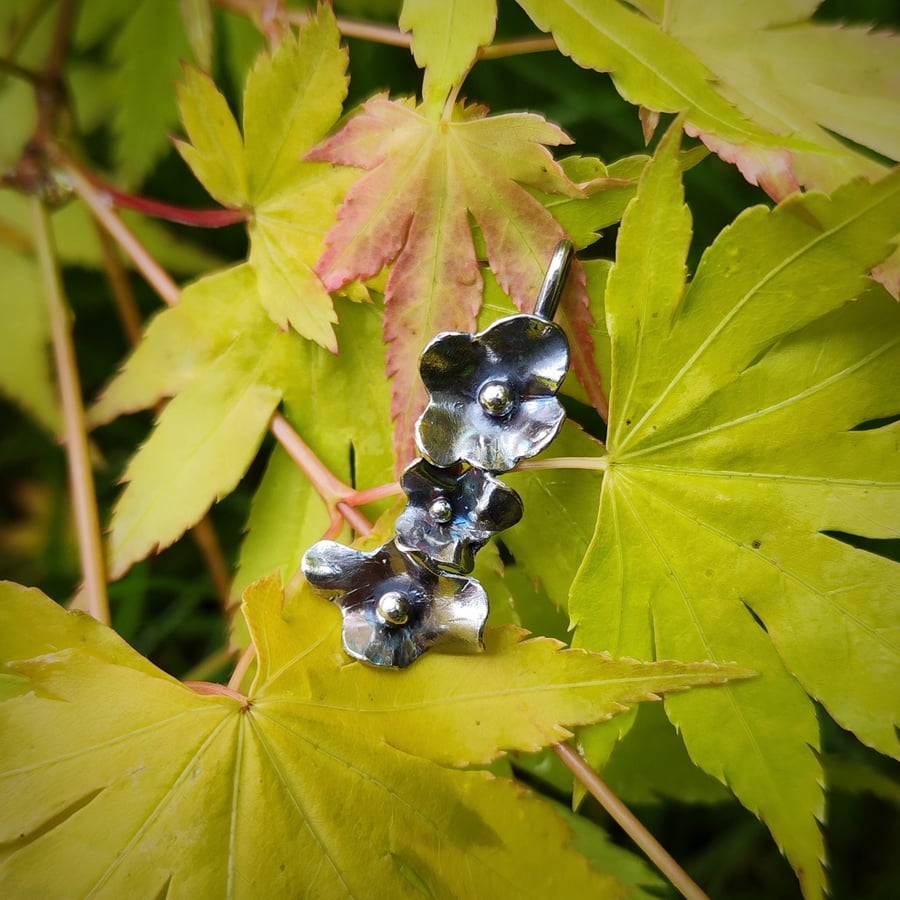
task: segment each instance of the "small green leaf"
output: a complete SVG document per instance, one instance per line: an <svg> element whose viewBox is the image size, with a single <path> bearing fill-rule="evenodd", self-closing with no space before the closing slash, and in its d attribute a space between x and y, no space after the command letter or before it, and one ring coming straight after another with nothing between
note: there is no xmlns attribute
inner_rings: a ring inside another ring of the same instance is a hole
<svg viewBox="0 0 900 900"><path fill-rule="evenodd" d="M287 29L274 53L262 52L247 79L244 95L243 141L223 96L207 76L188 68L179 94L182 117L190 142L177 142L178 149L207 190L222 203L249 211L250 262L259 282L258 298L270 317L281 328L293 327L299 334L337 353L333 326L337 321L330 296L313 269L322 250L325 234L334 223L337 207L355 177L354 172L300 160L303 154L324 137L339 116L347 88L347 53L340 45L340 36L331 6L321 5L317 15L306 21L296 37Z"/></svg>
<svg viewBox="0 0 900 900"><path fill-rule="evenodd" d="M418 67L426 70L422 89L423 101L426 106L440 109L451 88L461 80L474 61L478 50L493 40L497 16L496 0L450 0L437 6L428 0L404 0L399 22L400 31L412 32L412 51Z"/></svg>

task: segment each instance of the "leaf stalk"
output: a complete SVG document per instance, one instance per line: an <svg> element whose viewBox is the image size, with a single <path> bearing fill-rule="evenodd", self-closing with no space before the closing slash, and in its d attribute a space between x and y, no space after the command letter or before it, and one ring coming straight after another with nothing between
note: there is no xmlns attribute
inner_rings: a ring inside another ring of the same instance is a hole
<svg viewBox="0 0 900 900"><path fill-rule="evenodd" d="M63 293L58 271L49 216L43 204L37 197L32 197L32 204L36 245L44 285L54 358L63 416L64 437L81 566L88 611L97 620L108 625L110 620L104 557L80 382L71 331L71 314Z"/></svg>
<svg viewBox="0 0 900 900"><path fill-rule="evenodd" d="M693 880L591 767L584 760L572 746L566 743L560 743L551 747L564 764L666 877L686 900L709 900L708 896Z"/></svg>

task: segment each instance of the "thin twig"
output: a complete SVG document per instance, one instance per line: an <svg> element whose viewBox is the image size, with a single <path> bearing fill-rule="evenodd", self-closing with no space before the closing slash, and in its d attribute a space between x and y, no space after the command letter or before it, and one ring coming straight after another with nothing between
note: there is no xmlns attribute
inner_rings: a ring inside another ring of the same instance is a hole
<svg viewBox="0 0 900 900"><path fill-rule="evenodd" d="M412 35L393 26L341 16L336 16L337 24L343 35L391 46L410 48L412 43ZM495 43L479 50L479 58L489 59L557 49L552 37L539 37L513 40ZM223 8L250 18L263 30L261 23L257 22L258 14L257 4L250 0L215 0L216 4ZM293 25L303 25L310 17L311 13L303 10L287 10L285 18Z"/></svg>
<svg viewBox="0 0 900 900"><path fill-rule="evenodd" d="M389 497L398 495L402 493L402 489L399 482L394 481L367 489L354 492L350 497L346 498L346 502L354 506L362 506Z"/></svg>
<svg viewBox="0 0 900 900"><path fill-rule="evenodd" d="M494 59L505 57L557 50L557 46L553 37L538 37L512 40L493 44L483 47L479 52L479 59Z"/></svg>
<svg viewBox="0 0 900 900"><path fill-rule="evenodd" d="M706 894L690 877L648 830L584 760L570 744L563 743L554 745L552 749L575 776L631 838L634 842L669 880L676 889L688 900L709 900Z"/></svg>
<svg viewBox="0 0 900 900"><path fill-rule="evenodd" d="M59 79L64 65L74 23L78 0L60 0L59 15L55 26L52 43L48 53L43 72L44 78L49 81L55 81Z"/></svg>
<svg viewBox="0 0 900 900"><path fill-rule="evenodd" d="M83 172L116 206L129 208L149 216L184 225L210 229L215 229L247 221L248 215L244 210L224 208L198 209L187 208L122 191L94 173Z"/></svg>
<svg viewBox="0 0 900 900"><path fill-rule="evenodd" d="M32 201L36 245L43 278L64 424L64 436L81 565L88 610L98 621L109 625L110 617L106 585L104 558L80 383L70 326L71 315L62 292L49 217L41 201L33 196Z"/></svg>
<svg viewBox="0 0 900 900"><path fill-rule="evenodd" d="M145 248L117 213L113 210L104 194L65 157L57 153L56 160L71 183L75 191L86 204L94 216L131 259L137 268L165 303L171 306L177 304L180 298L180 289L168 273Z"/></svg>
<svg viewBox="0 0 900 900"><path fill-rule="evenodd" d="M355 492L338 479L319 459L279 411L273 415L270 425L270 430L288 454L304 473L329 507L333 504L349 524L358 532L364 535L372 531L372 525L365 516L346 501Z"/></svg>
<svg viewBox="0 0 900 900"><path fill-rule="evenodd" d="M142 318L129 280L127 271L118 255L116 246L106 229L102 227L98 221L93 219L101 250L101 254L105 272L111 288L113 297L122 327L129 344L133 347L140 343L142 327Z"/></svg>
<svg viewBox="0 0 900 900"><path fill-rule="evenodd" d="M256 656L256 648L255 644L251 642L243 651L237 662L227 685L230 690L236 691L240 691L240 686L252 662Z"/></svg>
<svg viewBox="0 0 900 900"><path fill-rule="evenodd" d="M0 73L8 74L34 85L42 84L44 78L43 74L22 66L11 60L0 57Z"/></svg>

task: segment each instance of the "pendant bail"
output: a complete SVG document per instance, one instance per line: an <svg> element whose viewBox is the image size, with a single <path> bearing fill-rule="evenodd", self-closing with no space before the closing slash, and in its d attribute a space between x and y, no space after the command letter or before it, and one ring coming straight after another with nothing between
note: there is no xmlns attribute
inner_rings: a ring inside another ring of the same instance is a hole
<svg viewBox="0 0 900 900"><path fill-rule="evenodd" d="M573 242L564 239L558 242L551 258L535 304L534 315L547 321L552 321L557 310L565 285L574 250Z"/></svg>

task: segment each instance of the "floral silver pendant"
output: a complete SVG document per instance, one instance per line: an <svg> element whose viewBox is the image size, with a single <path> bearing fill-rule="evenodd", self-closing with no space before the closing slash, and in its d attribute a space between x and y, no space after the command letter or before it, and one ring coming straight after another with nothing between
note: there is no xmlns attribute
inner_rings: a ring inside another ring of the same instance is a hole
<svg viewBox="0 0 900 900"><path fill-rule="evenodd" d="M437 573L399 550L393 540L370 554L330 541L319 541L303 556L302 569L309 583L340 606L343 616L343 647L350 656L381 666L404 668L434 644L457 644L469 649L482 649L482 633L489 609L488 599L482 586L474 579Z"/></svg>
<svg viewBox="0 0 900 900"><path fill-rule="evenodd" d="M438 336L423 351L419 371L431 398L417 425L416 438L419 452L436 466L450 466L459 459L491 472L510 471L520 460L536 455L556 437L566 415L556 395L569 367L569 349L565 333L557 326L536 316L520 314L501 319L479 334L445 333Z"/></svg>
<svg viewBox="0 0 900 900"><path fill-rule="evenodd" d="M408 498L408 505L396 521L397 545L404 551L421 554L430 564L448 572L467 573L473 570L475 553L495 534L516 524L523 514L523 503L515 491L484 470L462 465L442 468L420 459L407 468L401 480L401 485Z"/></svg>
<svg viewBox="0 0 900 900"><path fill-rule="evenodd" d="M499 320L479 334L443 333L430 342L420 358L420 372L430 399L416 426L417 447L423 456L406 469L401 482L409 503L396 522L396 537L374 552L364 553L328 540L317 542L303 557L302 570L309 583L340 606L343 616L343 645L349 656L380 666L405 668L432 646L456 644L474 650L482 649L482 633L489 609L487 595L478 580L462 576L473 570L476 552L495 534L518 523L524 511L518 494L495 477L543 450L559 432L566 414L556 395L569 368L569 349L565 333L551 321L561 296L573 250L571 242L561 241L554 252L533 315L515 315Z"/></svg>

